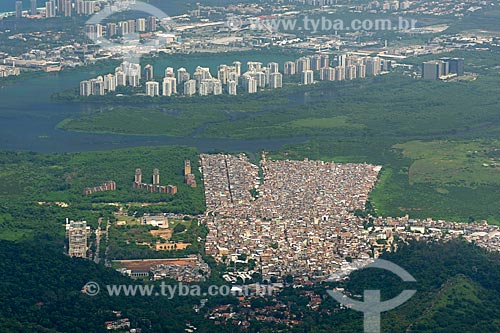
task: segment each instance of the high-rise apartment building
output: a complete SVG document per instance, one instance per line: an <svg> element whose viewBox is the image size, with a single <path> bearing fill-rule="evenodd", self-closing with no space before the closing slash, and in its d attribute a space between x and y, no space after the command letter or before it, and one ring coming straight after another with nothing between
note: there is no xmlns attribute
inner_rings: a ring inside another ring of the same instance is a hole
<svg viewBox="0 0 500 333"><path fill-rule="evenodd" d="M63 0L62 5L62 9L61 14L65 17L71 17L72 15L72 1L70 0Z"/></svg>
<svg viewBox="0 0 500 333"><path fill-rule="evenodd" d="M155 168L153 171L153 175L152 182L153 185L159 185L160 183L160 178L159 169Z"/></svg>
<svg viewBox="0 0 500 333"><path fill-rule="evenodd" d="M302 73L311 69L311 63L310 58L306 57L302 57L296 60L296 72L298 73Z"/></svg>
<svg viewBox="0 0 500 333"><path fill-rule="evenodd" d="M160 96L159 95L159 83L154 81L148 81L150 82L146 82L146 95L152 97Z"/></svg>
<svg viewBox="0 0 500 333"><path fill-rule="evenodd" d="M55 5L53 1L47 1L45 4L45 10L46 12L45 17L47 18L51 18L55 17Z"/></svg>
<svg viewBox="0 0 500 333"><path fill-rule="evenodd" d="M345 70L346 79L349 80L353 80L357 78L356 66L354 65L350 65L346 67Z"/></svg>
<svg viewBox="0 0 500 333"><path fill-rule="evenodd" d="M339 66L335 68L335 80L337 81L341 81L346 79L346 68L341 66Z"/></svg>
<svg viewBox="0 0 500 333"><path fill-rule="evenodd" d="M282 78L282 74L278 72L275 72L270 74L270 78L269 83L270 88L273 89L282 88L283 86Z"/></svg>
<svg viewBox="0 0 500 333"><path fill-rule="evenodd" d="M142 183L142 170L139 168L137 168L135 172L135 176L134 181L136 183Z"/></svg>
<svg viewBox="0 0 500 333"><path fill-rule="evenodd" d="M118 29L117 30L117 25L118 24L110 22L112 23L107 23L106 28L106 34L108 38L117 35Z"/></svg>
<svg viewBox="0 0 500 333"><path fill-rule="evenodd" d="M31 5L30 9L31 7L30 14L33 15L37 15L38 11L37 10L37 0L31 0L30 5L31 3Z"/></svg>
<svg viewBox="0 0 500 333"><path fill-rule="evenodd" d="M284 63L284 75L295 75L296 73L296 66L295 62L289 61L288 61Z"/></svg>
<svg viewBox="0 0 500 333"><path fill-rule="evenodd" d="M106 91L111 92L116 91L117 84L117 80L115 75L112 74L108 74L104 76L104 88Z"/></svg>
<svg viewBox="0 0 500 333"><path fill-rule="evenodd" d="M232 64L235 68L235 70L238 76L241 76L241 62L237 61L233 62Z"/></svg>
<svg viewBox="0 0 500 333"><path fill-rule="evenodd" d="M192 96L197 93L196 92L197 81L195 80L189 80L185 82L184 81L183 93L184 95L188 96Z"/></svg>
<svg viewBox="0 0 500 333"><path fill-rule="evenodd" d="M146 30L146 19L144 18L138 18L136 21L136 28L137 32L145 32Z"/></svg>
<svg viewBox="0 0 500 333"><path fill-rule="evenodd" d="M22 8L23 4L22 1L16 1L15 4L15 14L16 18L22 18Z"/></svg>
<svg viewBox="0 0 500 333"><path fill-rule="evenodd" d="M258 91L258 83L256 79L251 75L249 73L245 73L242 77L242 85L246 92L250 94L255 93Z"/></svg>
<svg viewBox="0 0 500 333"><path fill-rule="evenodd" d="M66 223L66 233L68 241L68 255L72 257L87 258L87 239L89 231L87 225L86 221L82 221L74 222L76 221L71 221Z"/></svg>
<svg viewBox="0 0 500 333"><path fill-rule="evenodd" d="M153 32L157 30L157 26L156 22L157 18L154 16L149 16L146 21L146 25L147 31Z"/></svg>
<svg viewBox="0 0 500 333"><path fill-rule="evenodd" d="M270 62L272 63L268 63L267 67L269 70L270 74L274 73L278 73L279 71L279 64L275 62Z"/></svg>
<svg viewBox="0 0 500 333"><path fill-rule="evenodd" d="M442 75L443 71L444 63L443 61L437 61L433 60L435 61L428 61L423 63L422 66L422 78L425 80L435 80L439 79Z"/></svg>
<svg viewBox="0 0 500 333"><path fill-rule="evenodd" d="M327 81L335 81L335 69L331 67L326 67L328 68L322 68L320 71L320 80Z"/></svg>
<svg viewBox="0 0 500 333"><path fill-rule="evenodd" d="M80 96L90 96L91 94L91 86L89 81L85 80L80 82Z"/></svg>
<svg viewBox="0 0 500 333"><path fill-rule="evenodd" d="M229 95L237 95L237 82L232 80L229 80L227 84L227 91Z"/></svg>
<svg viewBox="0 0 500 333"><path fill-rule="evenodd" d="M179 68L177 71L177 80L179 84L182 84L187 81L190 80L190 73L184 68Z"/></svg>
<svg viewBox="0 0 500 333"><path fill-rule="evenodd" d="M311 70L306 70L301 73L301 80L304 85L309 85L314 83L314 72Z"/></svg>
<svg viewBox="0 0 500 333"><path fill-rule="evenodd" d="M381 59L378 57L366 57L365 60L366 70L366 74L370 76L375 76L380 74L381 68Z"/></svg>
<svg viewBox="0 0 500 333"><path fill-rule="evenodd" d="M356 74L357 78L366 78L366 66L363 64L359 64L357 65L356 66Z"/></svg>
<svg viewBox="0 0 500 333"><path fill-rule="evenodd" d="M166 77L163 79L162 88L162 95L165 96L170 96L177 93L177 81L175 77L174 78L170 77Z"/></svg>
<svg viewBox="0 0 500 333"><path fill-rule="evenodd" d="M154 70L152 65L148 64L144 67L144 76L143 76L145 81L152 81L154 78Z"/></svg>

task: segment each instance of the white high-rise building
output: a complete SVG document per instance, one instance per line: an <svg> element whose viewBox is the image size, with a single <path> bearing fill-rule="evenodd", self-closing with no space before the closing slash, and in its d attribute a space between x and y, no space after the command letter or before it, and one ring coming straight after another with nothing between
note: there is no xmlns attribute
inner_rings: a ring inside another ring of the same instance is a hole
<svg viewBox="0 0 500 333"><path fill-rule="evenodd" d="M381 68L381 59L378 57L366 57L365 60L366 70L366 74L370 76L375 76L380 74Z"/></svg>
<svg viewBox="0 0 500 333"><path fill-rule="evenodd" d="M229 95L237 95L237 86L238 86L236 81L229 80L227 84L227 91Z"/></svg>
<svg viewBox="0 0 500 333"><path fill-rule="evenodd" d="M253 93L257 93L258 89L258 84L257 79L256 79L251 75L249 73L245 73L242 77L243 88L245 89L247 93L251 94Z"/></svg>
<svg viewBox="0 0 500 333"><path fill-rule="evenodd" d="M107 37L112 37L116 35L117 33L118 32L116 23L114 23L110 22L112 23L107 23L106 28L106 33Z"/></svg>
<svg viewBox="0 0 500 333"><path fill-rule="evenodd" d="M175 78L175 75L174 68L170 67L165 68L164 77L173 78Z"/></svg>
<svg viewBox="0 0 500 333"><path fill-rule="evenodd" d="M55 3L52 1L47 1L45 4L46 13L45 16L47 18L51 18L55 17Z"/></svg>
<svg viewBox="0 0 500 333"><path fill-rule="evenodd" d="M152 97L159 96L159 83L154 81L148 81L150 82L146 82L146 95Z"/></svg>
<svg viewBox="0 0 500 333"><path fill-rule="evenodd" d="M335 68L336 72L335 73L335 80L337 81L341 81L346 79L345 68L346 67L340 67L340 66Z"/></svg>
<svg viewBox="0 0 500 333"><path fill-rule="evenodd" d="M129 25L128 21L121 21L120 23L119 21L120 32L122 36L125 35L129 34Z"/></svg>
<svg viewBox="0 0 500 333"><path fill-rule="evenodd" d="M282 79L282 74L278 72L277 73L275 72L276 73L271 73L270 76L269 85L271 89L283 88L281 87L283 86Z"/></svg>
<svg viewBox="0 0 500 333"><path fill-rule="evenodd" d="M95 25L85 25L84 29L85 33L88 38L93 40L97 38L96 32L95 29L96 29Z"/></svg>
<svg viewBox="0 0 500 333"><path fill-rule="evenodd" d="M103 35L103 26L100 24L96 24L95 27L95 33L97 38L101 38Z"/></svg>
<svg viewBox="0 0 500 333"><path fill-rule="evenodd" d="M177 82L180 84L182 84L187 81L190 80L190 75L185 68L179 68L177 71Z"/></svg>
<svg viewBox="0 0 500 333"><path fill-rule="evenodd" d="M253 71L257 71L257 72L262 70L262 63L260 62L249 61L248 63L247 61L247 71L251 72Z"/></svg>
<svg viewBox="0 0 500 333"><path fill-rule="evenodd" d="M76 0L75 6L76 12L78 15L83 14L84 10L84 0Z"/></svg>
<svg viewBox="0 0 500 333"><path fill-rule="evenodd" d="M165 77L163 80L162 87L162 95L165 96L170 96L177 93L177 82L176 78L169 77Z"/></svg>
<svg viewBox="0 0 500 333"><path fill-rule="evenodd" d="M347 55L345 54L341 55L339 55L337 59L338 61L338 66L343 67L347 66L346 65L347 59Z"/></svg>
<svg viewBox="0 0 500 333"><path fill-rule="evenodd" d="M19 1L19 0L15 2L15 7L16 11L15 12L16 18L21 18L23 13L22 9L22 5L23 5L22 1Z"/></svg>
<svg viewBox="0 0 500 333"><path fill-rule="evenodd" d="M326 67L328 68L322 68L320 71L320 80L327 81L334 81L335 79L335 69L330 67Z"/></svg>
<svg viewBox="0 0 500 333"><path fill-rule="evenodd" d="M95 13L96 3L95 1L84 1L83 4L83 14L88 15L92 15Z"/></svg>
<svg viewBox="0 0 500 333"><path fill-rule="evenodd" d="M273 72L274 73L278 73L279 71L279 64L275 62L270 62L272 63L268 63L267 67L272 75Z"/></svg>
<svg viewBox="0 0 500 333"><path fill-rule="evenodd" d="M236 85L238 85L238 83L240 75L235 71L231 71L230 73L229 71L228 77L228 81L235 81Z"/></svg>
<svg viewBox="0 0 500 333"><path fill-rule="evenodd" d="M321 55L317 54L316 54L309 57L310 58L311 70L320 70L321 68Z"/></svg>
<svg viewBox="0 0 500 333"><path fill-rule="evenodd" d="M311 70L311 62L310 58L306 57L302 57L296 60L296 72L298 73L302 73L308 70Z"/></svg>
<svg viewBox="0 0 500 333"><path fill-rule="evenodd" d="M68 239L68 255L72 257L87 258L87 238L90 232L90 227L88 227L86 221L70 221L66 220L66 235Z"/></svg>
<svg viewBox="0 0 500 333"><path fill-rule="evenodd" d="M220 65L218 68L217 74L217 78L224 84L226 84L228 80L229 70L228 66L226 65Z"/></svg>
<svg viewBox="0 0 500 333"><path fill-rule="evenodd" d="M223 92L223 88L221 80L215 79L213 83L213 94L216 95L221 95Z"/></svg>
<svg viewBox="0 0 500 333"><path fill-rule="evenodd" d="M32 15L36 15L37 13L37 0L32 0L30 1L31 7L30 14Z"/></svg>
<svg viewBox="0 0 500 333"><path fill-rule="evenodd" d="M295 75L296 73L296 66L295 62L289 61L288 61L284 63L284 75Z"/></svg>
<svg viewBox="0 0 500 333"><path fill-rule="evenodd" d="M91 94L91 86L90 81L85 80L80 82L80 96L90 96Z"/></svg>
<svg viewBox="0 0 500 333"><path fill-rule="evenodd" d="M154 79L154 69L152 65L151 64L147 64L144 68L144 80L147 81L153 81Z"/></svg>
<svg viewBox="0 0 500 333"><path fill-rule="evenodd" d="M109 92L111 92L116 91L117 83L117 79L115 75L111 74L108 74L104 76L104 89Z"/></svg>
<svg viewBox="0 0 500 333"><path fill-rule="evenodd" d="M124 61L120 66L121 70L127 75L132 75L130 74L138 75L140 80L141 78L141 65L139 64L131 63Z"/></svg>
<svg viewBox="0 0 500 333"><path fill-rule="evenodd" d="M136 32L136 21L134 20L128 20L128 26L130 35L131 34Z"/></svg>
<svg viewBox="0 0 500 333"><path fill-rule="evenodd" d="M91 86L91 94L93 95L100 96L104 96L105 94L103 77L101 76L98 77L98 78L90 80Z"/></svg>
<svg viewBox="0 0 500 333"><path fill-rule="evenodd" d="M122 72L120 68L118 68L115 72L116 82L117 86L126 86L127 84L127 78L126 74Z"/></svg>
<svg viewBox="0 0 500 333"><path fill-rule="evenodd" d="M72 15L72 1L70 0L63 0L63 7L62 11L64 16L67 17L71 17Z"/></svg>
<svg viewBox="0 0 500 333"><path fill-rule="evenodd" d="M235 68L236 72L238 76L241 76L241 62L237 61L233 62L232 64Z"/></svg>
<svg viewBox="0 0 500 333"><path fill-rule="evenodd" d="M209 68L206 68L198 66L195 71L193 75L193 78L196 82L196 87L199 89L200 84L202 80L212 79L212 76L210 72Z"/></svg>
<svg viewBox="0 0 500 333"><path fill-rule="evenodd" d="M140 77L138 73L136 72L131 72L130 75L127 75L127 81L128 85L134 87L138 87L140 84Z"/></svg>
<svg viewBox="0 0 500 333"><path fill-rule="evenodd" d="M171 96L173 92L172 85L172 80L171 82L170 78L165 78L163 79L162 88L162 96Z"/></svg>
<svg viewBox="0 0 500 333"><path fill-rule="evenodd" d="M354 65L349 65L351 66L347 66L345 70L346 74L346 79L349 80L353 80L357 78L356 73L356 66Z"/></svg>
<svg viewBox="0 0 500 333"><path fill-rule="evenodd" d="M145 32L146 30L146 19L144 18L138 18L136 21L136 30L139 32Z"/></svg>
<svg viewBox="0 0 500 333"><path fill-rule="evenodd" d="M265 73L261 71L262 72L258 72L252 75L257 81L257 85L262 88L266 87L267 80L266 75Z"/></svg>
<svg viewBox="0 0 500 333"><path fill-rule="evenodd" d="M356 74L358 78L365 78L366 76L366 66L363 64L358 64L356 67L357 74Z"/></svg>
<svg viewBox="0 0 500 333"><path fill-rule="evenodd" d="M305 85L309 85L314 83L314 72L311 70L306 70L301 73L302 82Z"/></svg>
<svg viewBox="0 0 500 333"><path fill-rule="evenodd" d="M199 95L202 96L206 96L210 94L210 86L208 81L206 80L202 80L204 81L200 82L199 89Z"/></svg>
<svg viewBox="0 0 500 333"><path fill-rule="evenodd" d="M321 54L320 59L321 57L321 69L326 68L328 68L330 66L330 62L329 55L327 54Z"/></svg>
<svg viewBox="0 0 500 333"><path fill-rule="evenodd" d="M184 95L189 96L196 94L196 90L197 82L196 80L189 80L184 83L183 91Z"/></svg>

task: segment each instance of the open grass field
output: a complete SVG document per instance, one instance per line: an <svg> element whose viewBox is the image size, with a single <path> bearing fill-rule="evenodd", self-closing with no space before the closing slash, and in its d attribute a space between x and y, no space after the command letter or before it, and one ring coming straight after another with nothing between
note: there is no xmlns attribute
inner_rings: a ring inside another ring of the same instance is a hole
<svg viewBox="0 0 500 333"><path fill-rule="evenodd" d="M414 160L409 170L409 180L410 184L421 183L427 183L445 186L452 185L464 186L473 188L483 185L496 185L500 186L500 141L496 140L487 141L481 140L475 140L473 141L440 141L424 142L416 141L395 145L394 147L403 151L404 156Z"/></svg>

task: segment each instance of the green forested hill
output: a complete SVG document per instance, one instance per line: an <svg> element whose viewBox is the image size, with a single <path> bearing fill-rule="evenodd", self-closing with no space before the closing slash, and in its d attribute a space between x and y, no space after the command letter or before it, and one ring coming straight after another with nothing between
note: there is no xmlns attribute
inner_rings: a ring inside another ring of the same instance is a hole
<svg viewBox="0 0 500 333"><path fill-rule="evenodd" d="M181 297L170 300L165 297L111 297L104 294L103 288L98 296L90 297L81 292L83 286L90 281L94 281L103 286L107 284L131 284L131 280L113 270L86 260L69 258L63 254L61 249L50 242L20 243L0 241L0 273L1 277L0 288L0 332L106 332L104 322L117 319L111 311L123 311L122 316L130 319L133 327L140 327L145 332L183 332L187 321L206 331L212 331L213 327L210 321L205 321L202 316L196 314L191 307L200 301L189 297Z"/></svg>
<svg viewBox="0 0 500 333"><path fill-rule="evenodd" d="M344 286L355 295L362 295L364 290L381 289L382 300L391 299L405 289L416 289L417 293L412 299L397 309L382 314L382 332L399 333L417 333L496 332L500 332L500 254L488 252L474 245L458 240L443 244L418 242L405 246L397 253L385 254L383 258L399 265L415 277L417 283L404 283L397 277L391 273L376 269L367 269L354 272ZM323 315L312 314L307 316L307 328L302 328L296 332L324 333L329 332L363 332L363 318L361 314L352 310L343 310L334 315ZM327 297L321 309L332 309L338 304Z"/></svg>
<svg viewBox="0 0 500 333"><path fill-rule="evenodd" d="M95 281L103 285L130 283L128 279L111 270L87 261L67 258L58 247L46 240L40 240L34 243L19 243L0 241L0 273L2 277L0 284L0 324L3 332L105 332L104 322L114 318L113 310L123 311L123 316L131 319L132 325L143 328L143 332L183 332L188 321L197 327L199 332L238 332L238 326L216 326L203 315L194 313L193 306L200 301L189 297L180 297L169 300L164 297L112 297L100 295L92 298L81 293L82 286L89 281ZM407 303L397 309L382 315L382 332L500 332L500 265L500 256L459 240L445 244L414 243L401 249L398 253L384 255L384 258L402 266L416 278L417 283L404 284L391 273L370 269L354 272L345 287L354 294L362 294L364 289L382 289L382 299L390 299L404 289L417 289L416 295ZM314 291L323 294L323 301L319 310L314 312L298 301L291 309L299 315L304 324L293 328L280 327L270 323L253 323L247 332L362 332L363 316L351 310L338 310L338 304L326 294L327 286L313 286ZM291 287L278 298L293 300L299 298ZM220 299L209 304L232 302Z"/></svg>

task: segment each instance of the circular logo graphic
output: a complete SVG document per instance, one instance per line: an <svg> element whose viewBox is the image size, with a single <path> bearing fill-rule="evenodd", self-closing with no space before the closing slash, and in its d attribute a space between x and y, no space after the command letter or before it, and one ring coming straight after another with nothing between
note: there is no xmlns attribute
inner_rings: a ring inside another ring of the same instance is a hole
<svg viewBox="0 0 500 333"><path fill-rule="evenodd" d="M230 29L234 31L241 29L243 25L243 21L238 17L232 16L228 18L226 22L226 26Z"/></svg>
<svg viewBox="0 0 500 333"><path fill-rule="evenodd" d="M96 296L100 291L100 287L98 283L91 281L90 281L82 288L82 292L83 292L89 296Z"/></svg>

